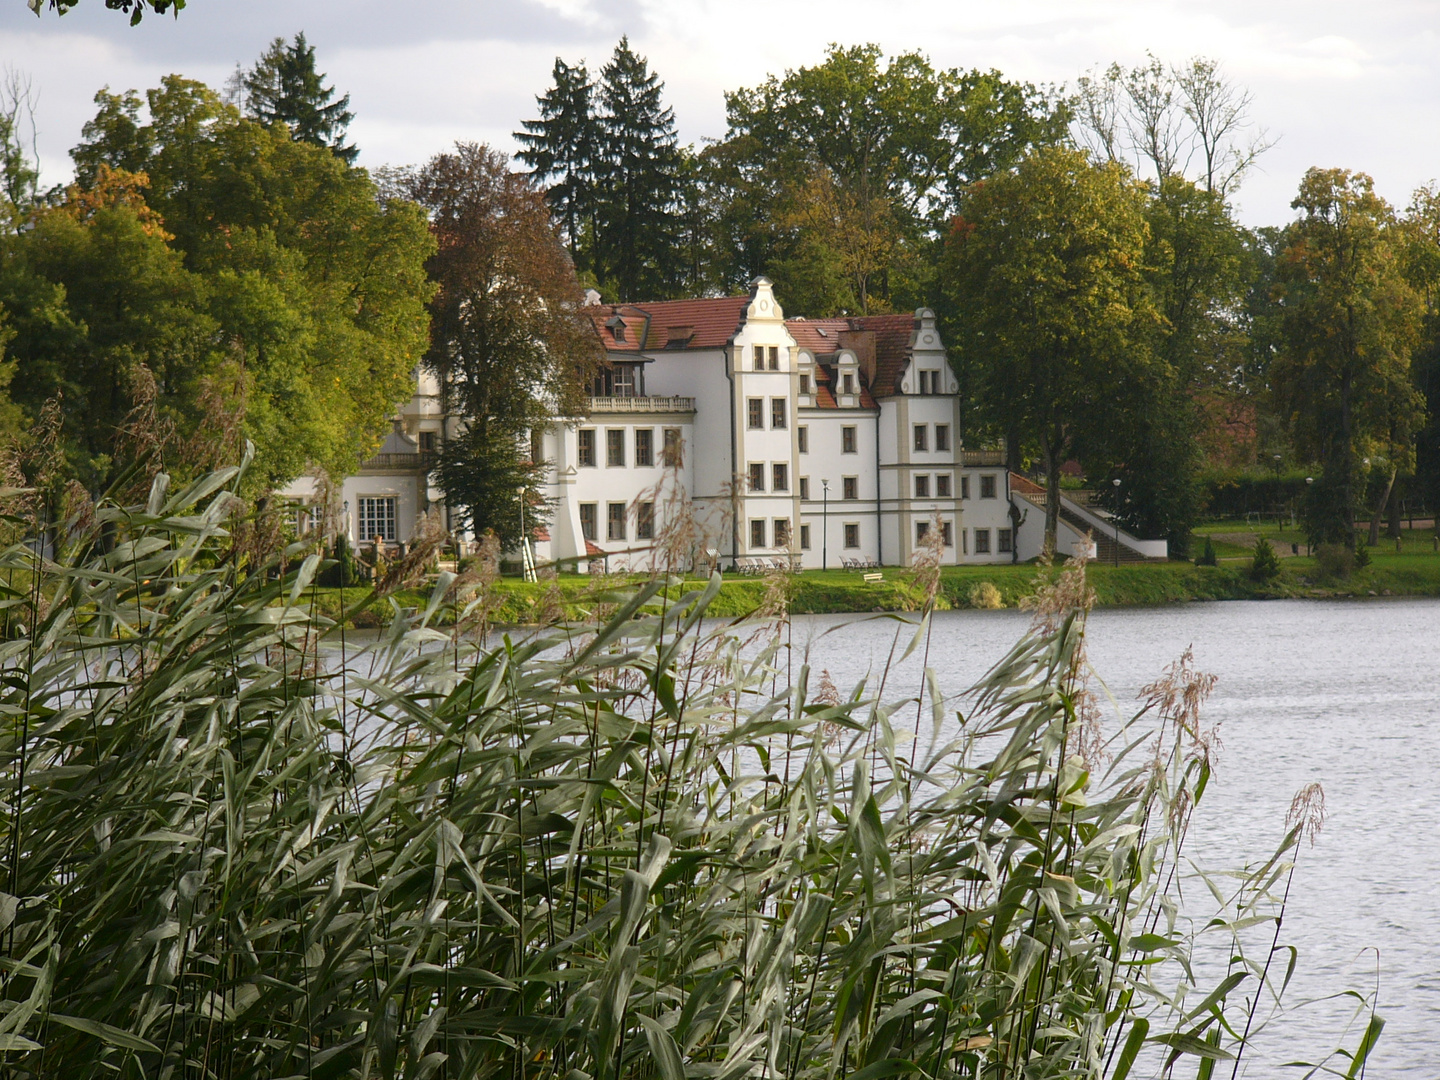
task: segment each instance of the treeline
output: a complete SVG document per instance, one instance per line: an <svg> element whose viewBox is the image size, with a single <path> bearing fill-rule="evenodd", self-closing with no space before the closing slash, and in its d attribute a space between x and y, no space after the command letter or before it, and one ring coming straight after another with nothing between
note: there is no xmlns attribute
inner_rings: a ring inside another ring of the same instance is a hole
<svg viewBox="0 0 1440 1080"><path fill-rule="evenodd" d="M740 292L757 273L771 276L790 315L820 316L932 307L939 313L963 391L966 445L1005 447L1012 465L1057 484L1074 462L1127 527L1184 551L1216 473L1270 466L1313 474L1302 508L1315 538L1353 544L1357 523L1398 518L1399 494L1440 503L1440 321L1440 194L1422 189L1403 212L1384 204L1364 174L1315 169L1304 178L1288 225L1247 230L1234 219L1232 197L1270 140L1252 119L1250 97L1208 60L1095 70L1069 90L1008 80L1000 72L938 68L918 51L887 58L876 46L832 47L820 62L726 94L726 134L699 146L681 145L660 77L624 38L598 71L562 58L519 133L518 162L491 148L465 144L421 166L368 172L354 165L348 98L327 85L303 36L273 46L220 92L175 75L143 96L104 90L73 154L76 182L43 191L16 129L17 108L0 115L5 227L0 238L0 299L9 395L0 411L10 442L53 445L65 476L97 493L143 451L184 472L234 455L243 436L258 446L257 487L277 487L309 467L343 476L371 449L420 364L445 377L453 405L474 420L465 437L446 442L439 465L458 524L518 537L522 489L535 486L523 433L583 405L587 372L599 357L576 312L585 286L630 301Z"/></svg>

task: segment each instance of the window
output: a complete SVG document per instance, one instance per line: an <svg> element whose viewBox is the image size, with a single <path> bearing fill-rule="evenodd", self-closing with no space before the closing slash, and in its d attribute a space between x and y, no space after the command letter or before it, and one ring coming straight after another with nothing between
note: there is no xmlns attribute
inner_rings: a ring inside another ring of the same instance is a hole
<svg viewBox="0 0 1440 1080"><path fill-rule="evenodd" d="M624 467L626 462L625 429L607 429L607 467Z"/></svg>
<svg viewBox="0 0 1440 1080"><path fill-rule="evenodd" d="M932 380L934 373L926 370L922 370L918 372L919 392L922 396L934 393Z"/></svg>
<svg viewBox="0 0 1440 1080"><path fill-rule="evenodd" d="M788 467L787 463L772 463L772 490L776 492L789 492Z"/></svg>
<svg viewBox="0 0 1440 1080"><path fill-rule="evenodd" d="M644 428L635 430L635 466L640 467L650 467L654 465L653 429Z"/></svg>
<svg viewBox="0 0 1440 1080"><path fill-rule="evenodd" d="M913 446L915 451L920 452L928 452L928 426L923 424L914 425L913 434Z"/></svg>
<svg viewBox="0 0 1440 1080"><path fill-rule="evenodd" d="M787 403L785 398L771 398L771 429L785 429L787 425Z"/></svg>
<svg viewBox="0 0 1440 1080"><path fill-rule="evenodd" d="M799 496L802 501L809 500L810 497L809 476L803 476L799 478Z"/></svg>
<svg viewBox="0 0 1440 1080"><path fill-rule="evenodd" d="M850 476L842 479L843 500L854 500L858 499L858 477Z"/></svg>
<svg viewBox="0 0 1440 1080"><path fill-rule="evenodd" d="M624 541L626 537L626 503L612 502L607 504L607 539L611 541Z"/></svg>
<svg viewBox="0 0 1440 1080"><path fill-rule="evenodd" d="M748 467L748 486L750 491L762 493L765 489L765 469L763 463L751 463Z"/></svg>
<svg viewBox="0 0 1440 1080"><path fill-rule="evenodd" d="M779 371L779 349L775 346L770 346L768 350L769 371Z"/></svg>
<svg viewBox="0 0 1440 1080"><path fill-rule="evenodd" d="M935 450L938 452L948 452L950 448L949 429L949 425L936 424L935 429Z"/></svg>
<svg viewBox="0 0 1440 1080"><path fill-rule="evenodd" d="M916 545L919 546L924 544L929 535L930 521L921 521L915 522Z"/></svg>
<svg viewBox="0 0 1440 1080"><path fill-rule="evenodd" d="M773 519L773 531L774 547L785 549L790 548L790 519Z"/></svg>
<svg viewBox="0 0 1440 1080"><path fill-rule="evenodd" d="M801 453L808 453L809 449L808 444L808 426L802 425L797 428L797 437L798 451Z"/></svg>
<svg viewBox="0 0 1440 1080"><path fill-rule="evenodd" d="M842 453L852 454L857 452L856 447L856 428L853 426L846 426L841 428L842 442Z"/></svg>
<svg viewBox="0 0 1440 1080"><path fill-rule="evenodd" d="M763 400L759 398L750 398L747 402L747 425L749 429L763 429Z"/></svg>
<svg viewBox="0 0 1440 1080"><path fill-rule="evenodd" d="M397 498L392 496L382 497L362 497L358 498L359 528L360 539L364 542L371 541L378 537L382 542L393 543L397 540L396 521Z"/></svg>
<svg viewBox="0 0 1440 1080"><path fill-rule="evenodd" d="M765 351L764 346L756 345L752 347L753 368L757 371L763 371L765 368Z"/></svg>
<svg viewBox="0 0 1440 1080"><path fill-rule="evenodd" d="M968 555L969 551L968 544L968 530L961 529L962 554Z"/></svg>
<svg viewBox="0 0 1440 1080"><path fill-rule="evenodd" d="M432 431L420 431L418 437L418 445L421 453L431 453L435 451L436 447L436 433ZM533 453L533 434L532 436L532 455Z"/></svg>
<svg viewBox="0 0 1440 1080"><path fill-rule="evenodd" d="M663 434L664 465L668 467L683 467L683 442L680 428L665 428Z"/></svg>
<svg viewBox="0 0 1440 1080"><path fill-rule="evenodd" d="M1013 535L1012 530L1007 528L997 530L997 549L999 553L1011 553L1013 549Z"/></svg>
<svg viewBox="0 0 1440 1080"><path fill-rule="evenodd" d="M613 396L628 397L635 397L635 378L633 365L620 365L614 369L611 379L611 392Z"/></svg>
<svg viewBox="0 0 1440 1080"><path fill-rule="evenodd" d="M946 520L941 522L941 527L942 543L944 547L953 547L953 536L952 521Z"/></svg>
<svg viewBox="0 0 1440 1080"><path fill-rule="evenodd" d="M949 498L951 495L951 474L945 473L935 475L936 498Z"/></svg>
<svg viewBox="0 0 1440 1080"><path fill-rule="evenodd" d="M766 522L762 519L753 519L750 524L750 544L751 548L762 548L766 546Z"/></svg>
<svg viewBox="0 0 1440 1080"><path fill-rule="evenodd" d="M811 546L811 528L809 524L802 524L799 531L800 537L800 546L802 550L809 550Z"/></svg>
<svg viewBox="0 0 1440 1080"><path fill-rule="evenodd" d="M968 476L962 475L960 482L960 496L962 500L968 500L970 497L970 485Z"/></svg>
<svg viewBox="0 0 1440 1080"><path fill-rule="evenodd" d="M847 549L858 549L860 545L859 530L860 532L858 523L846 523L843 528L844 546Z"/></svg>
<svg viewBox="0 0 1440 1080"><path fill-rule="evenodd" d="M854 392L854 376L850 373L845 373L842 378L842 393L846 395L852 395Z"/></svg>
<svg viewBox="0 0 1440 1080"><path fill-rule="evenodd" d="M809 373L801 373L799 377L799 394L807 396L811 393L810 384L810 377Z"/></svg>
<svg viewBox="0 0 1440 1080"><path fill-rule="evenodd" d="M577 457L579 466L596 466L596 448L595 429L580 429L577 433Z"/></svg>
<svg viewBox="0 0 1440 1080"><path fill-rule="evenodd" d="M642 540L654 540L655 505L652 500L638 503L636 519L636 538Z"/></svg>
<svg viewBox="0 0 1440 1080"><path fill-rule="evenodd" d="M975 529L974 534L975 541L974 550L977 555L990 553L990 529Z"/></svg>
<svg viewBox="0 0 1440 1080"><path fill-rule="evenodd" d="M594 542L597 538L597 503L581 503L579 508L582 536L584 540Z"/></svg>
<svg viewBox="0 0 1440 1080"><path fill-rule="evenodd" d="M914 497L918 499L926 499L930 497L930 477L927 475L916 475L914 478Z"/></svg>
<svg viewBox="0 0 1440 1080"><path fill-rule="evenodd" d="M991 499L996 498L996 475L980 475L979 497L983 499Z"/></svg>

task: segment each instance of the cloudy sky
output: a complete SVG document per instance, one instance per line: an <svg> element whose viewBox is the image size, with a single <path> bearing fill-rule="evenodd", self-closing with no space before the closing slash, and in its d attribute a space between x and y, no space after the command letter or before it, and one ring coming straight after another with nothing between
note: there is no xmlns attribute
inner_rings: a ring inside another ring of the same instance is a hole
<svg viewBox="0 0 1440 1080"><path fill-rule="evenodd" d="M192 0L178 19L148 16L138 28L91 0L62 18L47 10L38 19L21 0L0 0L0 63L29 76L38 95L39 145L46 182L67 178L68 158L98 87L145 89L172 71L221 85L237 63L251 63L272 37L305 31L333 84L352 95L352 134L367 165L415 163L460 138L513 148L511 134L546 85L554 56L599 65L625 33L664 79L684 141L723 135L723 92L820 59L828 43L878 42L889 53L921 48L940 66L997 68L1013 79L1066 84L1094 65L1140 62L1147 50L1170 63L1201 55L1218 59L1230 77L1253 91L1255 117L1279 142L1237 196L1241 218L1252 225L1283 222L1299 176L1312 164L1369 171L1383 195L1403 207L1412 189L1440 174L1440 0L930 0L358 0Z"/></svg>

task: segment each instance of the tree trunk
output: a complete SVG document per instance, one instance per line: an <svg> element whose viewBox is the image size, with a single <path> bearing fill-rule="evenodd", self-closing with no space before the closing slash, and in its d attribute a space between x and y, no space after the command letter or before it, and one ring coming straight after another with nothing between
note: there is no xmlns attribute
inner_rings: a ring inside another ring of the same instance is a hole
<svg viewBox="0 0 1440 1080"><path fill-rule="evenodd" d="M1397 471L1393 466L1385 486L1375 505L1370 524L1368 538L1368 546L1378 546L1381 518L1395 485Z"/></svg>
<svg viewBox="0 0 1440 1080"><path fill-rule="evenodd" d="M1060 501L1060 479L1061 449L1058 441L1046 437L1043 441L1043 452L1045 457L1047 474L1046 489L1044 551L1047 556L1054 558L1057 548L1057 538Z"/></svg>
<svg viewBox="0 0 1440 1080"><path fill-rule="evenodd" d="M1390 496L1387 535L1389 539L1399 540L1402 536L1400 497L1398 485L1393 485Z"/></svg>

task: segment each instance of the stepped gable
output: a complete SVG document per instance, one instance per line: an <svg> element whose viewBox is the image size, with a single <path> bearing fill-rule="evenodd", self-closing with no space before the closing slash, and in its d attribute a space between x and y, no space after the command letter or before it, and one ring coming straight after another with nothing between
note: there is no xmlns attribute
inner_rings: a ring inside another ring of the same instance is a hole
<svg viewBox="0 0 1440 1080"><path fill-rule="evenodd" d="M713 350L725 347L740 327L752 297L744 296L650 302L641 304L596 305L582 309L592 322L605 348L612 353L632 353L683 350Z"/></svg>

